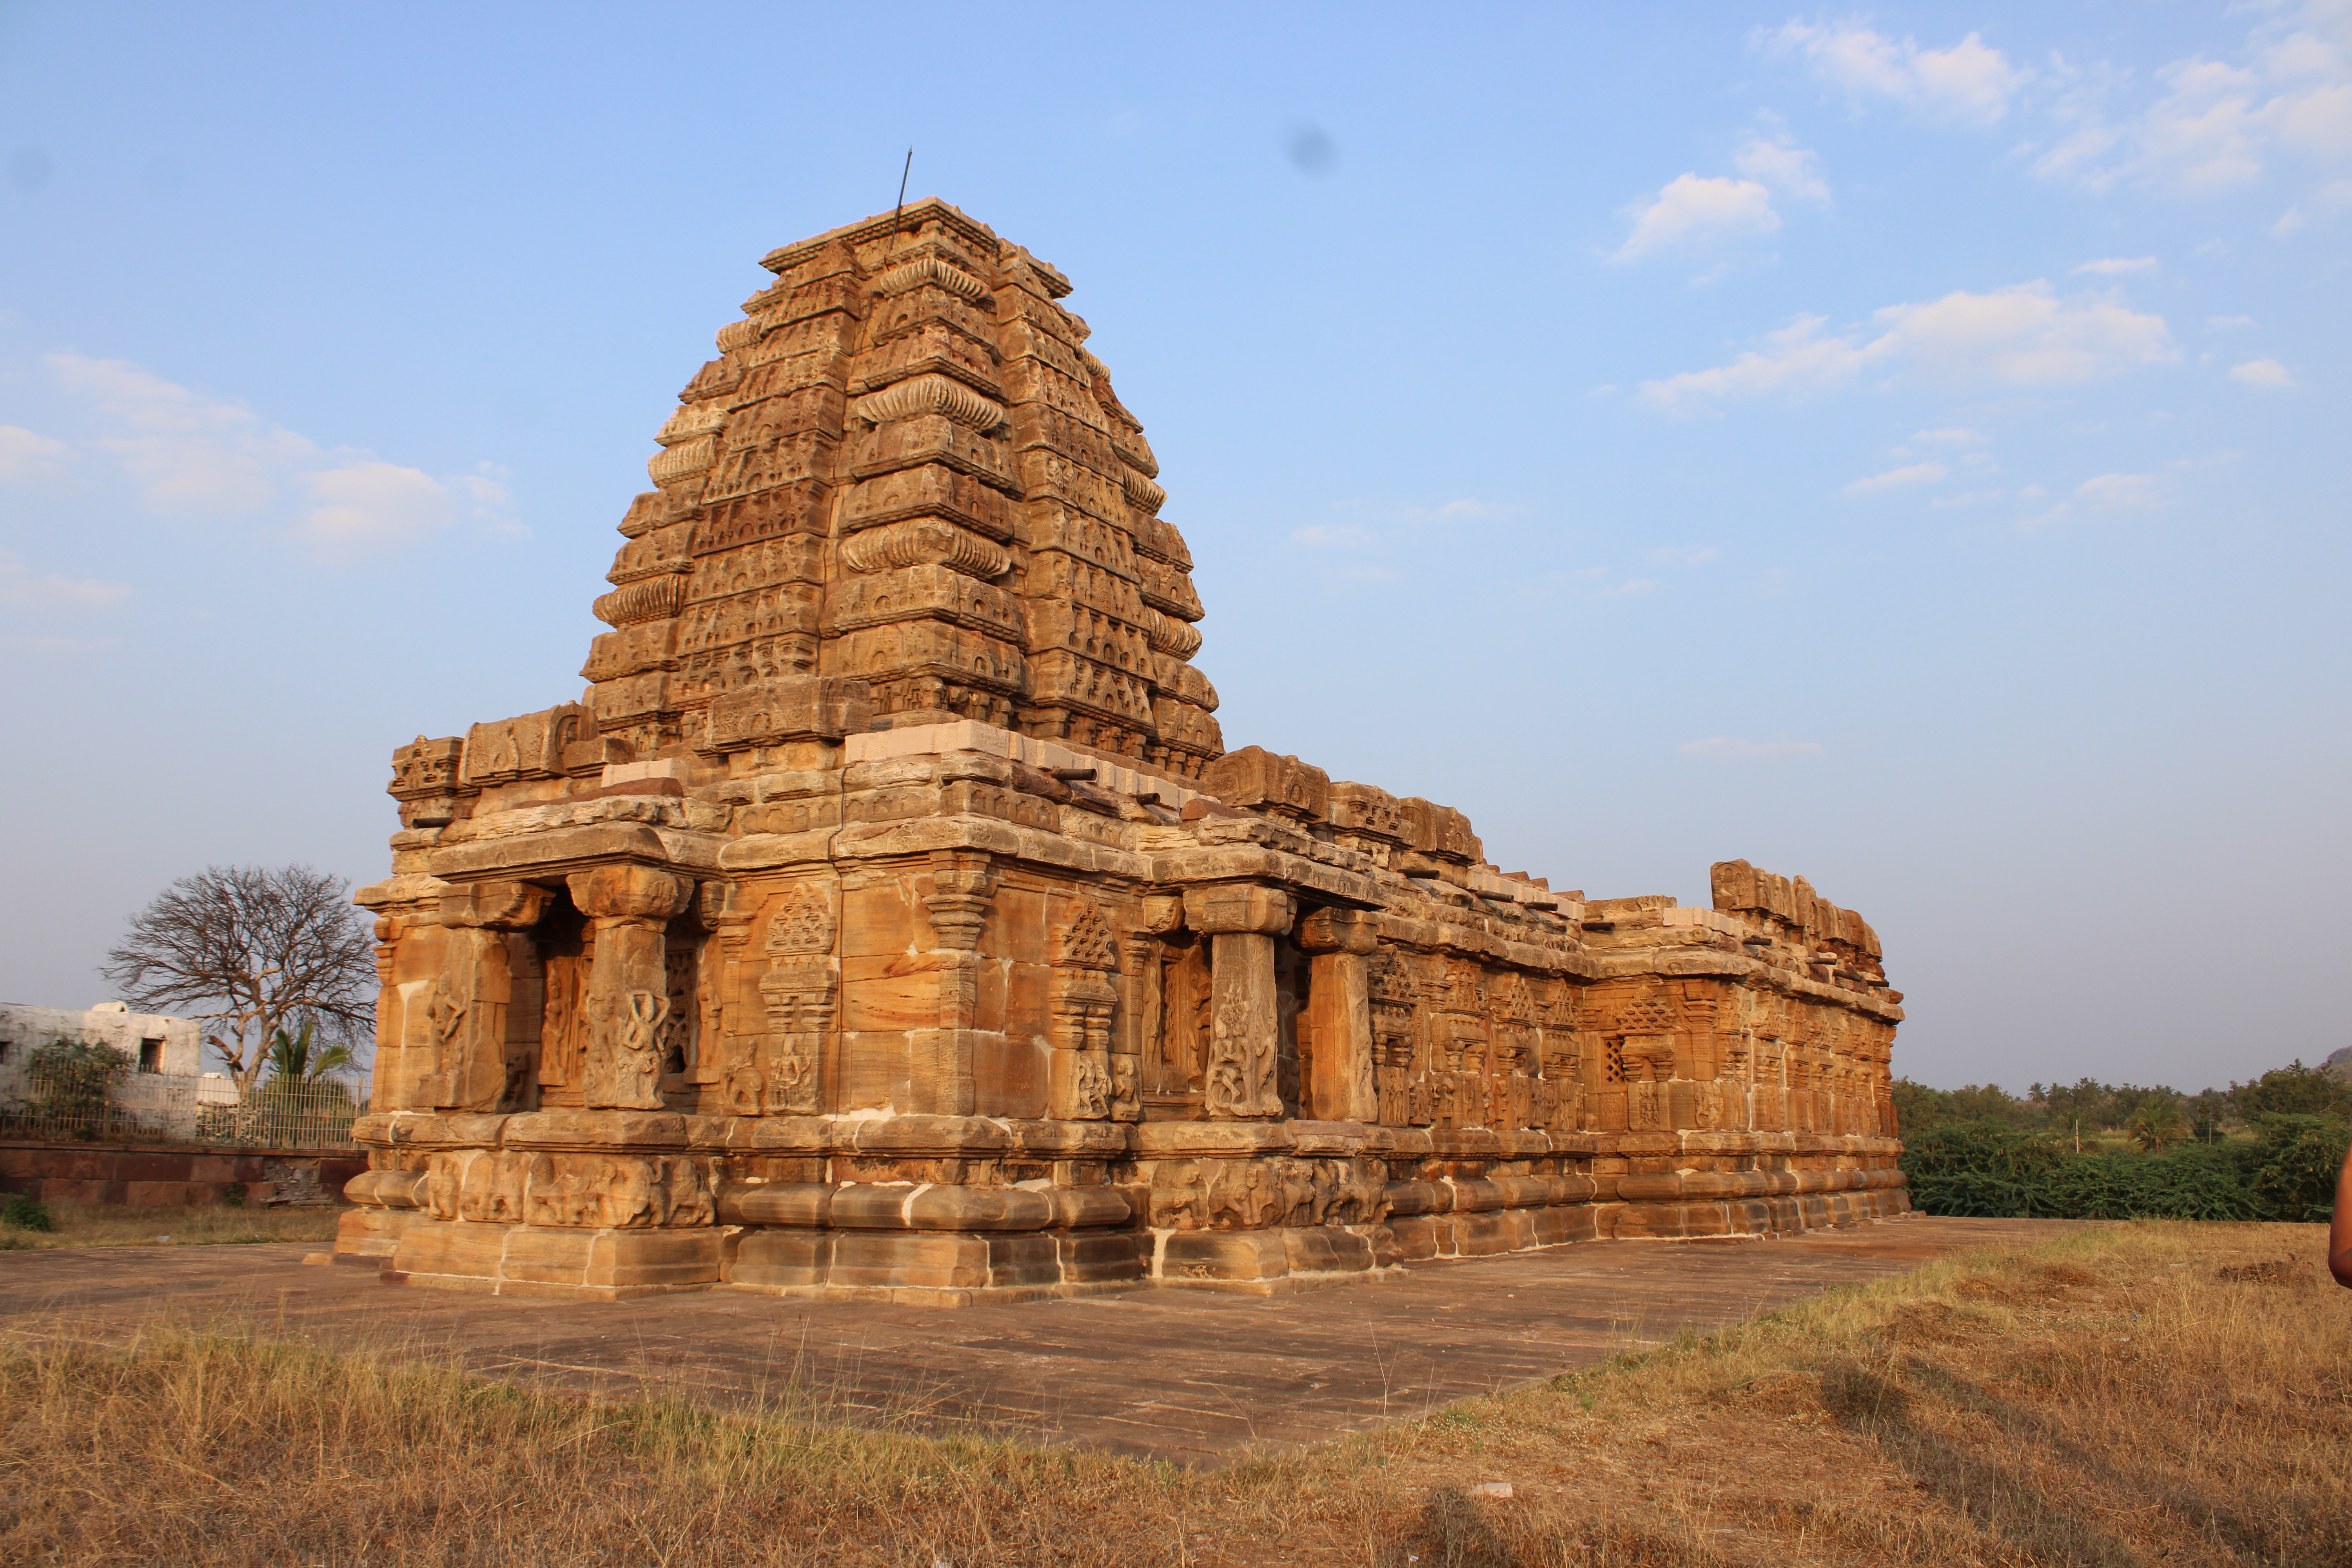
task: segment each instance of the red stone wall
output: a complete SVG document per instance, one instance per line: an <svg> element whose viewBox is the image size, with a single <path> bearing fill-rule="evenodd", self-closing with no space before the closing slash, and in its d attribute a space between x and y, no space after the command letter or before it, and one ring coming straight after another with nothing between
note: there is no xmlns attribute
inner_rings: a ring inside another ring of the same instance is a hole
<svg viewBox="0 0 2352 1568"><path fill-rule="evenodd" d="M76 1145L0 1145L0 1190L47 1200L118 1204L142 1207L200 1206L218 1203L228 1186L242 1184L245 1201L257 1205L270 1200L277 1188L268 1173L292 1163L314 1165L328 1195L340 1201L344 1182L366 1169L365 1156L323 1156L309 1152L255 1151L184 1150Z"/></svg>

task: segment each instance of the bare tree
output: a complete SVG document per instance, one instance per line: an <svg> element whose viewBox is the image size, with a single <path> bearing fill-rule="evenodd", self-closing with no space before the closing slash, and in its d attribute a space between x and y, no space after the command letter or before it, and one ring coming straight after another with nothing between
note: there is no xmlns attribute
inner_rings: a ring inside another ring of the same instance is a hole
<svg viewBox="0 0 2352 1568"><path fill-rule="evenodd" d="M280 868L216 867L176 881L131 921L125 939L110 951L100 971L136 1008L187 1012L209 1025L207 1038L242 1089L261 1070L276 1035L310 1024L320 1035L359 1043L372 1026L376 979L370 930L348 900L348 882L304 865Z"/></svg>

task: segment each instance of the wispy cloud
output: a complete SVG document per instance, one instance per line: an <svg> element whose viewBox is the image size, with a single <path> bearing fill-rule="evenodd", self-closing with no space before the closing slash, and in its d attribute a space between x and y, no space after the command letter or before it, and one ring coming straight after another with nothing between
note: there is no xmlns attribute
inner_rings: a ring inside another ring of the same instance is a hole
<svg viewBox="0 0 2352 1568"><path fill-rule="evenodd" d="M1632 222L1627 238L1610 258L1626 264L1664 252L1700 249L1730 238L1775 232L1782 223L1767 187L1757 181L1685 173L1624 210Z"/></svg>
<svg viewBox="0 0 2352 1568"><path fill-rule="evenodd" d="M48 486L61 484L69 477L66 463L69 452L66 443L16 426L0 426L0 483L27 486Z"/></svg>
<svg viewBox="0 0 2352 1568"><path fill-rule="evenodd" d="M2151 73L2156 96L2130 104L2137 76L2111 66L2061 67L2063 85L2050 111L2059 133L2032 163L2037 174L2097 193L2126 184L2187 196L2215 195L2246 188L2267 175L2283 153L2324 168L2352 160L2352 13L2338 0L2316 0L2298 7L2265 6L2235 61L2198 55L2176 59ZM2272 226L2283 237L2352 203L2352 182L2330 179Z"/></svg>
<svg viewBox="0 0 2352 1568"><path fill-rule="evenodd" d="M1843 493L1850 496L1863 496L1895 489L1937 482L1948 477L1951 470L1947 464L1930 461L1908 465L1855 480L1843 487Z"/></svg>
<svg viewBox="0 0 2352 1568"><path fill-rule="evenodd" d="M2290 238L2310 226L2313 221L2332 217L2352 207L2352 180L2336 180L2325 184L2303 201L2290 206L2269 228L2270 234L2280 238ZM2352 89L2343 89L2345 98L2352 100Z"/></svg>
<svg viewBox="0 0 2352 1568"><path fill-rule="evenodd" d="M2132 258L2100 258L2082 263L2071 270L2075 274L2091 274L2111 277L2158 269L2159 262L2153 257Z"/></svg>
<svg viewBox="0 0 2352 1568"><path fill-rule="evenodd" d="M353 447L326 447L236 403L197 393L131 363L65 352L45 355L44 363L58 389L85 410L94 428L79 447L119 466L147 510L163 517L251 521L323 563L345 563L420 542L468 519L500 531L515 531L503 475L486 463L468 474L437 477ZM62 466L73 454L66 442L0 436L0 464L12 453L26 453L26 461Z"/></svg>
<svg viewBox="0 0 2352 1568"><path fill-rule="evenodd" d="M52 574L34 574L15 553L0 550L0 604L16 609L79 612L104 611L119 605L131 593L128 584L90 580L77 580Z"/></svg>
<svg viewBox="0 0 2352 1568"><path fill-rule="evenodd" d="M1794 397L1836 390L1871 374L1946 386L2046 387L2076 384L2179 357L2163 317L2137 311L2105 293L2061 299L2044 279L1984 293L1958 290L1928 303L1892 305L1874 312L1872 328L1831 333L1826 316L1803 316L1723 365L1642 383L1639 396L1654 407L1684 412L1716 401L1775 395Z"/></svg>
<svg viewBox="0 0 2352 1568"><path fill-rule="evenodd" d="M1734 164L1740 174L1793 199L1826 205L1832 199L1817 153L1798 145L1793 136L1775 116L1766 115L1748 132L1735 154Z"/></svg>
<svg viewBox="0 0 2352 1568"><path fill-rule="evenodd" d="M1922 120L1980 126L1995 125L2008 114L2013 98L2030 78L1974 32L1945 48L1922 48L1914 38L1884 35L1856 20L1825 25L1791 20L1777 30L1758 30L1751 39L1768 57L1801 59L1814 78L1859 105L1875 102L1894 104Z"/></svg>
<svg viewBox="0 0 2352 1568"><path fill-rule="evenodd" d="M1738 762L1818 756L1825 750L1821 742L1781 739L1762 741L1720 736L1678 743L1676 750L1685 756L1713 761Z"/></svg>
<svg viewBox="0 0 2352 1568"><path fill-rule="evenodd" d="M2068 497L2039 513L2023 519L2019 525L2029 531L2051 528L2080 518L2084 512L2113 514L2147 510L2171 504L2177 494L2175 472L2230 460L2229 453L2217 459L2200 460L2179 459L2164 473L2137 473L2113 472L2095 476L2079 483ZM2018 492L2021 500L2041 499L2040 487L2030 487Z"/></svg>
<svg viewBox="0 0 2352 1568"><path fill-rule="evenodd" d="M1651 551L1648 559L1656 563L1696 567L1710 563L1720 557L1720 549L1711 545L1682 545L1664 547Z"/></svg>
<svg viewBox="0 0 2352 1568"><path fill-rule="evenodd" d="M2106 510L2139 510L2162 503L2165 486L2157 475L2114 472L2095 477L2078 485L2076 495L2087 504Z"/></svg>
<svg viewBox="0 0 2352 1568"><path fill-rule="evenodd" d="M2296 384L2292 374L2277 359L2263 358L2248 361L2232 366L2228 373L2231 378L2249 387L2268 390L2289 388Z"/></svg>

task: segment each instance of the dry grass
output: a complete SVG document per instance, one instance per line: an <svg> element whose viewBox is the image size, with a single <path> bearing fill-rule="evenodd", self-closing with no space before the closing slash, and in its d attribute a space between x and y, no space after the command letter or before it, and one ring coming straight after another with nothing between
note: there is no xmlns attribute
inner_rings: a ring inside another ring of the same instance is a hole
<svg viewBox="0 0 2352 1568"><path fill-rule="evenodd" d="M91 1564L1369 1564L1382 1568L1535 1568L1557 1564L2352 1563L2352 1297L2296 1268L2223 1274L2318 1255L2318 1227L2145 1225L2077 1233L2056 1245L1957 1260L1514 1394L1468 1402L1368 1438L1203 1476L1095 1456L709 1413L673 1404L599 1405L478 1381L430 1364L161 1330L127 1347L46 1341L0 1350L0 1562ZM1486 1481L1512 1482L1509 1499L1475 1495Z"/></svg>
<svg viewBox="0 0 2352 1568"><path fill-rule="evenodd" d="M236 1207L225 1205L155 1207L52 1201L46 1205L56 1228L46 1232L0 1227L0 1251L60 1247L223 1244L316 1240L331 1241L341 1207Z"/></svg>

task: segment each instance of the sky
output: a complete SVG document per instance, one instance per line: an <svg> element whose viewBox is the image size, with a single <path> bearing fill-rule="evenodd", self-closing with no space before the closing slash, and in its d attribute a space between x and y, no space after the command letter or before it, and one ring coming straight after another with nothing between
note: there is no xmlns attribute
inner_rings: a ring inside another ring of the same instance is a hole
<svg viewBox="0 0 2352 1568"><path fill-rule="evenodd" d="M1801 875L1874 924L1906 1005L1895 1069L1923 1082L2225 1082L2347 1044L2338 969L2352 935L2345 595L2352 439L2352 3L1917 5L1812 12L1769 5L1052 6L0 5L0 999L84 1006L124 920L172 880L215 863L310 863L363 884L387 873L392 747L577 698L595 597L660 423L777 246L890 207L902 173L1066 272L1124 403L1145 422L1209 612L1202 653L1227 738L1468 812L1494 862L1599 897L1663 892L1702 904L1717 858Z"/></svg>

